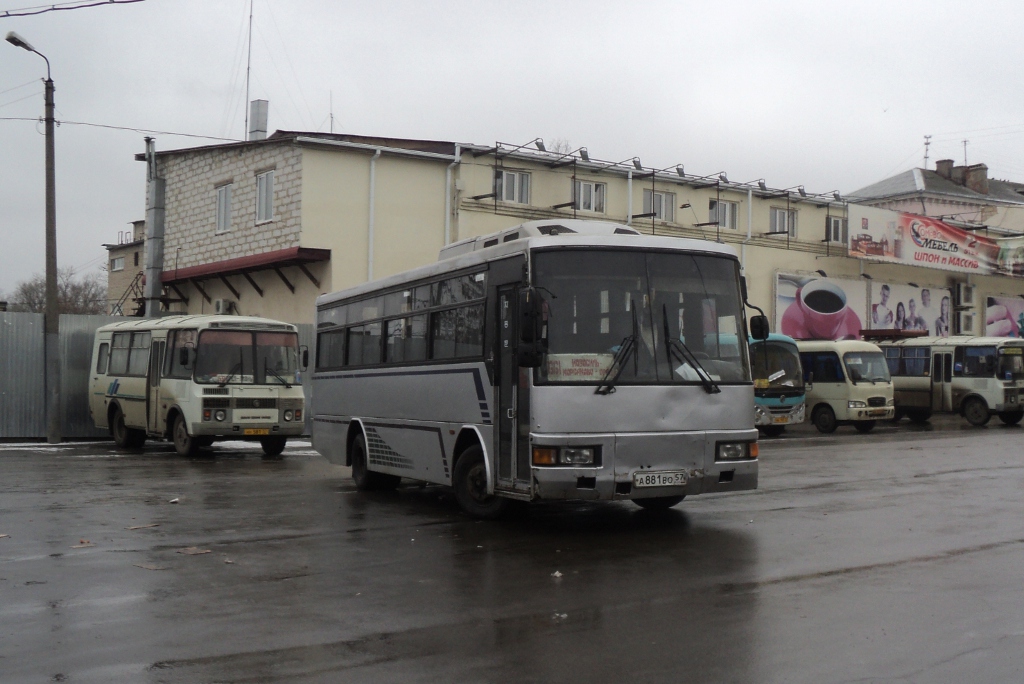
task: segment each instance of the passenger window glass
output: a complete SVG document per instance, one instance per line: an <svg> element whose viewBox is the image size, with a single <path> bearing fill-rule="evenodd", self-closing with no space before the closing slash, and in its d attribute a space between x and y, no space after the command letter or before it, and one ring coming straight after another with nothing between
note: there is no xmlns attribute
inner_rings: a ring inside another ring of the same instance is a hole
<svg viewBox="0 0 1024 684"><path fill-rule="evenodd" d="M813 359L813 364L814 382L835 383L840 382L844 382L845 377L841 369L840 361L837 354L830 352L823 352L814 354Z"/></svg>
<svg viewBox="0 0 1024 684"><path fill-rule="evenodd" d="M150 333L146 332L144 333L133 333L131 341L131 351L128 364L128 375L141 376L145 376L149 362L150 338Z"/></svg>
<svg viewBox="0 0 1024 684"><path fill-rule="evenodd" d="M483 355L483 305L476 305L443 311L434 314L432 328L432 358L436 359L473 357Z"/></svg>
<svg viewBox="0 0 1024 684"><path fill-rule="evenodd" d="M343 330L318 333L316 369L325 369L339 368L345 365L345 344L346 336Z"/></svg>
<svg viewBox="0 0 1024 684"><path fill-rule="evenodd" d="M124 333L114 333L112 339L108 375L121 376L127 374L128 364L128 360L131 334L126 332Z"/></svg>
<svg viewBox="0 0 1024 684"><path fill-rule="evenodd" d="M387 325L387 338L386 361L396 363L426 360L426 314L411 317L389 321Z"/></svg>
<svg viewBox="0 0 1024 684"><path fill-rule="evenodd" d="M351 328L348 332L348 365L367 365L380 363L381 322L376 322Z"/></svg>
<svg viewBox="0 0 1024 684"><path fill-rule="evenodd" d="M994 377L998 361L996 347L963 347L962 375L969 377Z"/></svg>
<svg viewBox="0 0 1024 684"><path fill-rule="evenodd" d="M482 273L446 279L434 284L432 303L436 306L441 305L456 304L482 298L485 292L485 279Z"/></svg>
<svg viewBox="0 0 1024 684"><path fill-rule="evenodd" d="M400 291L385 295L383 298L383 316L388 317L408 312L407 303L408 299L411 294L411 291Z"/></svg>
<svg viewBox="0 0 1024 684"><path fill-rule="evenodd" d="M317 328L324 328L338 326L344 326L348 321L348 308L345 304L340 306L336 306L318 311L317 318Z"/></svg>
<svg viewBox="0 0 1024 684"><path fill-rule="evenodd" d="M903 364L904 366L903 373L907 376L927 376L930 371L929 357L930 353L928 348L905 348Z"/></svg>
<svg viewBox="0 0 1024 684"><path fill-rule="evenodd" d="M99 348L97 356L96 374L104 374L106 373L109 348L109 343L102 343Z"/></svg>
<svg viewBox="0 0 1024 684"><path fill-rule="evenodd" d="M172 351L168 355L166 376L171 378L186 379L192 377L192 366L195 360L195 351L198 332L194 330L176 330L174 334L174 343ZM181 348L189 348L189 364L183 366L180 362Z"/></svg>
<svg viewBox="0 0 1024 684"><path fill-rule="evenodd" d="M350 323L356 323L381 317L383 308L383 297L376 297L352 303L348 305L348 318Z"/></svg>

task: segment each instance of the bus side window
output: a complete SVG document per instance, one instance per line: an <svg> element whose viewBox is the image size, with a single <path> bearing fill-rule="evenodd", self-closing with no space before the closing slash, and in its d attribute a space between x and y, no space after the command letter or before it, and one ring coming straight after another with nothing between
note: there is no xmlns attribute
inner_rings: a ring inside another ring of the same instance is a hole
<svg viewBox="0 0 1024 684"><path fill-rule="evenodd" d="M813 371L813 363L814 355L808 352L800 353L800 359L803 372L803 378L805 383L810 383L812 380L811 376Z"/></svg>
<svg viewBox="0 0 1024 684"><path fill-rule="evenodd" d="M886 362L891 376L901 375L900 352L900 348L896 347L886 347L884 351Z"/></svg>
<svg viewBox="0 0 1024 684"><path fill-rule="evenodd" d="M941 354L935 354L934 357L932 369L932 378L934 382L941 382L941 370L942 366L941 359Z"/></svg>
<svg viewBox="0 0 1024 684"><path fill-rule="evenodd" d="M163 377L170 377L175 353L176 331L172 330L168 332L166 346L166 350L162 373Z"/></svg>
<svg viewBox="0 0 1024 684"><path fill-rule="evenodd" d="M99 348L97 357L96 374L106 374L109 349L109 343L102 343Z"/></svg>
<svg viewBox="0 0 1024 684"><path fill-rule="evenodd" d="M109 361L108 375L121 376L127 374L129 352L131 333L125 332L113 333Z"/></svg>

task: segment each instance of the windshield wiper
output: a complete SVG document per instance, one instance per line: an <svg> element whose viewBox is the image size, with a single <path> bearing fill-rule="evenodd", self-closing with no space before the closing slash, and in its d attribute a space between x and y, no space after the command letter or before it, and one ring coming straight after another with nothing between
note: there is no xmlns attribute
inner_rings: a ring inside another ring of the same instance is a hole
<svg viewBox="0 0 1024 684"><path fill-rule="evenodd" d="M635 375L638 369L638 350L635 343L639 333L639 328L635 306L630 299L630 308L632 312L632 333L623 339L608 370L595 390L595 394L606 395L615 391L615 384L625 367L628 357L632 352Z"/></svg>
<svg viewBox="0 0 1024 684"><path fill-rule="evenodd" d="M285 380L276 370L267 366L267 360L265 356L264 361L264 376L269 371L284 384L286 388L290 388L293 386Z"/></svg>
<svg viewBox="0 0 1024 684"><path fill-rule="evenodd" d="M220 387L225 387L230 381L238 371L242 370L244 363L243 351L241 347L239 347L240 357L239 361L232 369L229 373L228 377L224 381L219 384Z"/></svg>
<svg viewBox="0 0 1024 684"><path fill-rule="evenodd" d="M668 322L667 311L667 305L663 305L663 329L666 348L666 354L670 372L674 372L672 368L674 359L681 364L689 364L697 374L706 393L711 394L720 393L721 389L699 362L693 353L681 340L671 338Z"/></svg>

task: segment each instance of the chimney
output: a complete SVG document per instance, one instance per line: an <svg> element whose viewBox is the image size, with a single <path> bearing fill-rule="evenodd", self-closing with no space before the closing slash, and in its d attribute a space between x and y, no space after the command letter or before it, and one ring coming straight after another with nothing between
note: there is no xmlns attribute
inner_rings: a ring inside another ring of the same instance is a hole
<svg viewBox="0 0 1024 684"><path fill-rule="evenodd" d="M965 184L969 189L982 194L989 194L989 186L987 174L987 166L982 163L972 165L965 167L965 173L966 175Z"/></svg>
<svg viewBox="0 0 1024 684"><path fill-rule="evenodd" d="M250 141L264 140L267 136L268 112L268 100L253 100L250 104L250 109L248 139Z"/></svg>
<svg viewBox="0 0 1024 684"><path fill-rule="evenodd" d="M951 179L954 162L952 159L945 159L936 161L936 168L935 170L938 175L946 179Z"/></svg>
<svg viewBox="0 0 1024 684"><path fill-rule="evenodd" d="M966 178L966 166L953 166L950 180L959 185L964 186Z"/></svg>

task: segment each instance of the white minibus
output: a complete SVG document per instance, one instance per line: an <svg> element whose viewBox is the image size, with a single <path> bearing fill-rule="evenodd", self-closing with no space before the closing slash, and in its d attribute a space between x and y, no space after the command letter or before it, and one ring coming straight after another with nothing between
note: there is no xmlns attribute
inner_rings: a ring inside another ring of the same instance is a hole
<svg viewBox="0 0 1024 684"><path fill-rule="evenodd" d="M893 387L884 357L879 347L868 342L853 340L835 341L797 341L806 387L806 405L811 421L821 433L833 433L839 425L852 424L858 432L869 433L879 420L891 419L894 414Z"/></svg>

